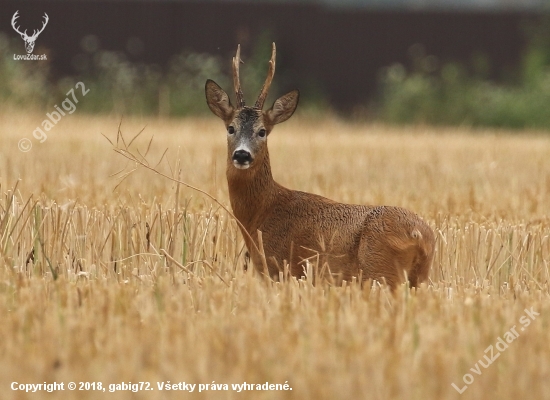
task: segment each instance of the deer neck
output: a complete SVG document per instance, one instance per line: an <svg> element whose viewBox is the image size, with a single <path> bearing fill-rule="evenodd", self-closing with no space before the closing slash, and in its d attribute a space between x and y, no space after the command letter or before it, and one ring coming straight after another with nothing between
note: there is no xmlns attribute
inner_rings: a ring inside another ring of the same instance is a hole
<svg viewBox="0 0 550 400"><path fill-rule="evenodd" d="M257 230L258 218L269 208L275 192L275 183L272 176L269 158L269 154L267 152L262 162L245 170L239 170L234 167L231 159L228 156L227 169L227 175L230 200L234 215L249 232Z"/></svg>

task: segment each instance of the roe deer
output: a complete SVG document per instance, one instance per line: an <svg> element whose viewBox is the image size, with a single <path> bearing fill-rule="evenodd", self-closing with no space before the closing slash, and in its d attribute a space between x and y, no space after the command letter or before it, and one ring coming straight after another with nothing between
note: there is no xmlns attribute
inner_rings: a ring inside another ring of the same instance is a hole
<svg viewBox="0 0 550 400"><path fill-rule="evenodd" d="M288 189L275 182L272 176L267 141L269 135L275 125L285 121L293 115L298 103L299 93L296 89L277 99L268 111L262 110L275 70L276 49L274 42L267 77L253 108L245 105L239 77L240 45L233 60L233 78L237 106L233 106L226 92L212 80L207 80L205 90L207 103L211 111L224 121L227 131L228 152L226 170L230 200L234 215L239 221L246 245L256 269L262 272L266 265L270 276L276 279L286 260L293 276L300 277L305 274L306 260L312 260L318 257L318 267L328 266L330 277L350 281L353 276L384 281L393 289L407 277L412 288L427 279L434 252L434 234L430 227L417 215L403 208L384 206L371 206L342 204L317 195ZM260 251L260 237L257 231L262 231L264 255Z"/></svg>

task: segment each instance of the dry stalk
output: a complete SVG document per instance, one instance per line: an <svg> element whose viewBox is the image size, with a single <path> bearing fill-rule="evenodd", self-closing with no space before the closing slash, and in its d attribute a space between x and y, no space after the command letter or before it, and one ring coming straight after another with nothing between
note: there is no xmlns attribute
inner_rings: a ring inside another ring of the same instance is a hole
<svg viewBox="0 0 550 400"><path fill-rule="evenodd" d="M129 145L134 142L137 137L144 131L145 127L127 144L124 139L121 130L121 121L118 126L117 141L116 145L108 138L102 134L109 142L113 146L113 150L127 159L177 184L179 189L179 184L200 193L213 201L223 209L238 225L253 245L255 250L259 253L262 261L262 267L265 274L268 270L261 234L258 230L259 245L258 247L244 226L234 215L231 210L222 203L214 196L204 190L168 175L156 169L169 149L166 149L158 163L153 168L145 158L151 147L152 139L149 142L145 155L141 155L138 150L139 157L129 149ZM137 169L135 168L123 175L122 181ZM123 144L124 148L119 148L119 143Z"/></svg>

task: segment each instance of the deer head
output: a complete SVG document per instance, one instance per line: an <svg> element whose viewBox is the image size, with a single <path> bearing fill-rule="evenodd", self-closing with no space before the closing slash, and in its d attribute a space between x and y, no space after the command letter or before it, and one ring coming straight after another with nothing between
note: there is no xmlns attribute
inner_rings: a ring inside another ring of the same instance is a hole
<svg viewBox="0 0 550 400"><path fill-rule="evenodd" d="M16 25L16 21L19 16L17 10L11 19L12 26L15 31L20 34L22 38L25 42L26 51L30 54L34 50L35 42L39 34L43 31L47 24L49 20L48 14L44 13L44 21L41 30L34 30L34 31L31 37L26 34L26 30L22 33Z"/></svg>
<svg viewBox="0 0 550 400"><path fill-rule="evenodd" d="M236 96L236 106L233 106L226 92L212 80L207 80L205 88L207 103L211 111L224 121L227 130L228 146L228 156L236 169L249 169L261 164L267 154L267 138L275 125L285 121L291 117L297 106L299 98L298 90L292 91L277 99L269 110L263 112L263 108L275 71L276 46L273 42L272 49L272 54L269 66L267 77L259 95L253 107L246 106L240 84L239 72L240 58L240 44L237 49L236 55L233 59L233 79Z"/></svg>

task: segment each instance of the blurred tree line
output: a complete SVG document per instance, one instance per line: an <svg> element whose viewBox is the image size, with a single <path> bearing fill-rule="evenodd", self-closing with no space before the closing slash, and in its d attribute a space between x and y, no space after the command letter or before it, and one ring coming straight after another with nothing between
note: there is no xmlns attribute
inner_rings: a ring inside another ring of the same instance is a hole
<svg viewBox="0 0 550 400"><path fill-rule="evenodd" d="M550 17L538 24L525 27L528 43L520 68L497 82L490 79L491 61L483 54L473 54L469 65L454 63L443 64L434 56L427 54L421 44L411 46L409 53L411 62L408 68L400 64L391 65L380 71L378 96L366 106L359 106L351 116L380 120L391 123L482 126L550 129ZM167 67L130 62L127 53L103 50L97 38L91 35L81 40L81 52L73 61L76 75L53 79L47 62L13 61L14 47L20 45L19 41L11 41L0 33L0 103L17 107L47 110L62 101L76 82L82 81L90 91L77 108L79 112L176 116L185 116L209 113L204 101L204 84L207 78L214 79L232 95L232 84L229 61L213 55L185 52L174 56ZM264 36L260 37L241 71L243 86L247 88L245 95L255 96L265 77L270 48ZM318 89L308 103L301 105L302 112L326 113L331 107ZM284 81L284 71L278 70L277 75Z"/></svg>
<svg viewBox="0 0 550 400"><path fill-rule="evenodd" d="M398 64L390 66L381 72L380 85L380 93L376 105L378 117L385 121L395 123L420 123L434 125L452 125L485 126L513 128L550 128L550 19L546 18L540 24L524 26L528 41L519 71L511 71L497 83L489 79L491 68L490 60L482 54L473 54L470 65L462 65L455 63L440 64L437 58L426 54L421 45L415 45L410 50L411 66L408 70L402 65Z"/></svg>

